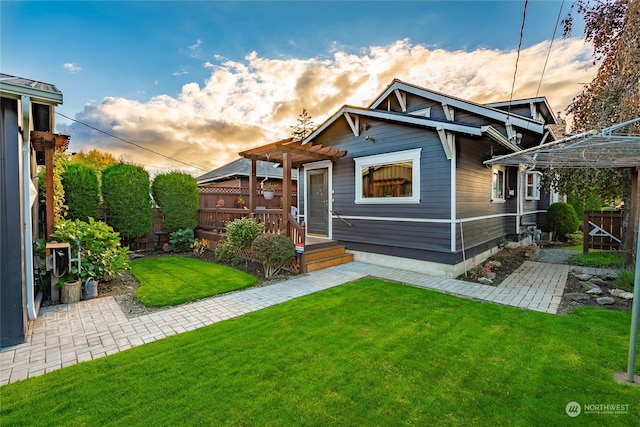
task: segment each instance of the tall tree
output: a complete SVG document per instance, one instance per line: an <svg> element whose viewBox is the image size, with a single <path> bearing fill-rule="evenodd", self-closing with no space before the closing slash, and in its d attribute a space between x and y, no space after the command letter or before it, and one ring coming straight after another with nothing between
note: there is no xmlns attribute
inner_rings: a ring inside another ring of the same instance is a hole
<svg viewBox="0 0 640 427"><path fill-rule="evenodd" d="M97 149L91 149L86 153L82 150L75 154L72 158L72 163L80 163L85 164L93 168L98 172L102 170L108 166L118 163L116 159L112 154L107 152L103 152Z"/></svg>
<svg viewBox="0 0 640 427"><path fill-rule="evenodd" d="M291 136L293 141L301 141L314 131L315 125L311 118L308 114L307 110L303 108L303 110L296 122L295 125L291 126L292 131Z"/></svg>
<svg viewBox="0 0 640 427"><path fill-rule="evenodd" d="M585 40L593 45L595 62L599 64L597 75L573 100L566 111L573 116L573 132L580 132L594 129L598 130L639 117L640 113L640 42L640 2L636 0L577 0L574 4L578 13L584 16L585 24ZM631 179L634 173L633 169L593 168L579 168L573 169L551 168L545 175L545 185L562 193L575 195L585 200L594 195L604 202L620 198L624 199L627 207L624 212L623 226L628 229L631 200ZM573 18L570 12L564 22L565 36L571 33ZM626 239L623 243L623 250L630 251L633 246L633 239ZM640 124L634 124L625 130L631 133L640 133ZM628 236L634 234L624 232Z"/></svg>

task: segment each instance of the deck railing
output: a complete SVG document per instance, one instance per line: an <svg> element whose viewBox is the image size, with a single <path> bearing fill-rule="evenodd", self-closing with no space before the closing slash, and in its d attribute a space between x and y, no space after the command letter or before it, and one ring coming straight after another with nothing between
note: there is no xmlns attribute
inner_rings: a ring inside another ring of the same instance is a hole
<svg viewBox="0 0 640 427"><path fill-rule="evenodd" d="M198 212L198 227L204 230L220 232L224 232L227 223L242 218L247 217L252 215L258 222L265 225L265 232L274 234L279 233L286 233L293 243L297 243L304 242L305 230L303 225L299 224L294 216L289 213L285 216L282 209L257 209L252 212L248 209L238 208L201 208Z"/></svg>

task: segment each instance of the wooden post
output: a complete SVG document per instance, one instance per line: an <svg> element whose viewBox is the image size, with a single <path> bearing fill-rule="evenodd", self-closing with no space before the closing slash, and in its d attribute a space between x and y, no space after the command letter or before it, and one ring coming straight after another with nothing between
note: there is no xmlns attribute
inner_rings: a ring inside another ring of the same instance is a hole
<svg viewBox="0 0 640 427"><path fill-rule="evenodd" d="M250 212L253 213L256 207L257 178L257 161L255 157L252 157L250 161L249 190L249 198L248 202L249 206L248 207Z"/></svg>
<svg viewBox="0 0 640 427"><path fill-rule="evenodd" d="M43 139L43 143L45 159L46 209L46 232L45 241L49 241L50 236L54 231L55 212L54 209L54 196L53 173L53 168L55 144L55 139L49 140Z"/></svg>
<svg viewBox="0 0 640 427"><path fill-rule="evenodd" d="M289 215L291 211L291 168L292 170L291 156L289 150L284 149L283 154L283 197L282 201L283 209L283 225L285 228L288 237L290 237L289 229L288 225L289 221Z"/></svg>

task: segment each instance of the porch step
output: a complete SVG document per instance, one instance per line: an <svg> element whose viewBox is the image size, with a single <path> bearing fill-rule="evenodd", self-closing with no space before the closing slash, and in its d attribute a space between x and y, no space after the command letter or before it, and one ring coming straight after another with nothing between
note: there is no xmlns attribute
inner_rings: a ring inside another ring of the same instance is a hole
<svg viewBox="0 0 640 427"><path fill-rule="evenodd" d="M304 252L304 272L309 272L347 263L352 262L354 258L353 254L345 253L345 247L334 242L326 244L315 245Z"/></svg>

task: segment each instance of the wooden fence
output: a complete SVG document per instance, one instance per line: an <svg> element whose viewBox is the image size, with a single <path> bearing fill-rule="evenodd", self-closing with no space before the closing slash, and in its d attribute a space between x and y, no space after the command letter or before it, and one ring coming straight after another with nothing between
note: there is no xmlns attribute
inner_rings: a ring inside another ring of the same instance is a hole
<svg viewBox="0 0 640 427"><path fill-rule="evenodd" d="M619 250L621 246L622 236L622 212L585 212L583 219L583 231L584 235L583 248L583 252L587 253L589 249L612 250Z"/></svg>
<svg viewBox="0 0 640 427"><path fill-rule="evenodd" d="M248 206L249 200L249 189L245 187L200 187L199 200L200 209L220 207L229 208L238 208L242 207L235 202L239 196L244 200L244 206ZM258 190L256 194L256 205L266 209L277 209L281 208L281 199L283 193L281 189L276 189L274 198L270 200L266 200L262 194L262 192ZM292 191L291 199L293 205L296 205L297 199L297 191ZM219 206L220 202L222 200L222 206Z"/></svg>

